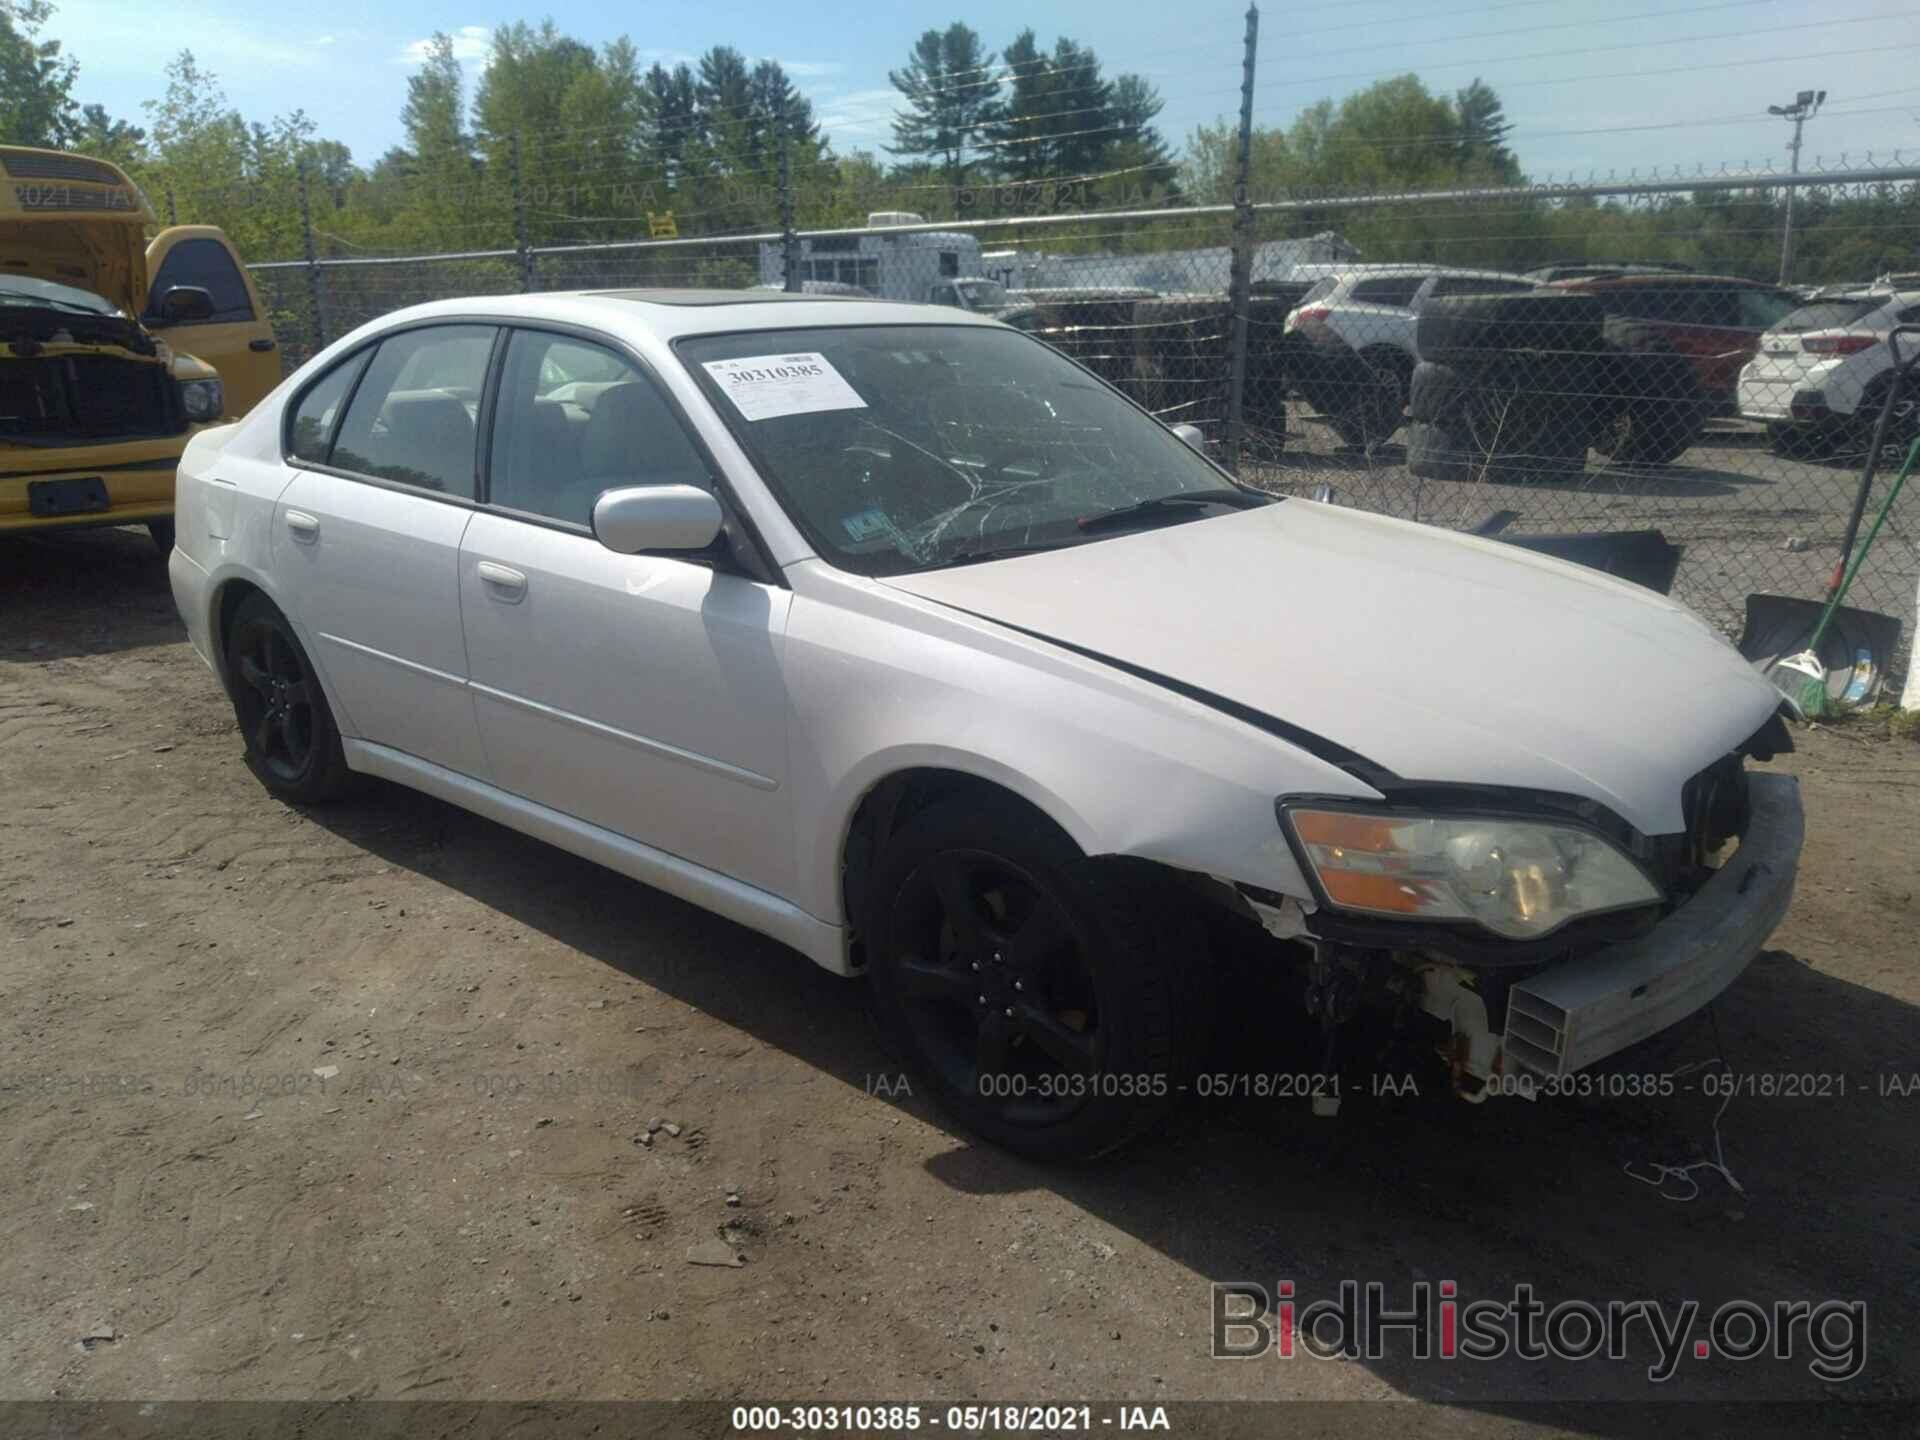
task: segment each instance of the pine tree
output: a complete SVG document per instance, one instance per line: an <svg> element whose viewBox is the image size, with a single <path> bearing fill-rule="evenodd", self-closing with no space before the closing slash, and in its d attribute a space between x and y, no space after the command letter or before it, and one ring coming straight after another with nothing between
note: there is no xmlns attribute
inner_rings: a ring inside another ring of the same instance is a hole
<svg viewBox="0 0 1920 1440"><path fill-rule="evenodd" d="M964 184L971 156L978 149L984 122L992 115L1001 86L979 34L958 20L944 31L928 30L917 40L905 68L889 72L889 80L901 93L908 108L894 117L892 155L928 158L939 165L949 186Z"/></svg>

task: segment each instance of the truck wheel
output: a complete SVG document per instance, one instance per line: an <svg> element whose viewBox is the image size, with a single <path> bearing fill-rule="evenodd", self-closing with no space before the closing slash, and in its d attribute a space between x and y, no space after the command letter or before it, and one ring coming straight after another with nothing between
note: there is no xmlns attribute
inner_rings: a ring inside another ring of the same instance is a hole
<svg viewBox="0 0 1920 1440"><path fill-rule="evenodd" d="M175 521L171 516L148 521L146 527L153 542L163 558L169 556L175 544Z"/></svg>
<svg viewBox="0 0 1920 1440"><path fill-rule="evenodd" d="M341 739L316 673L286 618L269 600L257 593L241 602L228 628L226 640L227 675L231 698L244 741L248 766L271 793L290 802L308 804L334 799L348 788L352 777L345 761Z"/></svg>
<svg viewBox="0 0 1920 1440"><path fill-rule="evenodd" d="M1664 465L1680 457L1698 440L1704 428L1704 416L1698 404L1679 400L1639 399L1620 407L1601 423L1594 437L1593 450L1617 464Z"/></svg>
<svg viewBox="0 0 1920 1440"><path fill-rule="evenodd" d="M1159 872L1142 861L1084 857L1066 835L1013 800L966 798L939 803L907 822L882 852L861 907L875 1009L883 1029L938 1102L967 1128L1010 1150L1036 1158L1090 1158L1127 1144L1165 1115L1199 1053L1207 1026L1207 960L1202 928Z"/></svg>

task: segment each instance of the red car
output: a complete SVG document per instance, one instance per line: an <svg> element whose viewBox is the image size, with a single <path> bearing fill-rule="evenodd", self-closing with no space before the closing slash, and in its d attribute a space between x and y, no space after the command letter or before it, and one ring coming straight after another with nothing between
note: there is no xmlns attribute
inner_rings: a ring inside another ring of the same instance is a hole
<svg viewBox="0 0 1920 1440"><path fill-rule="evenodd" d="M1553 288L1592 294L1600 300L1607 315L1610 347L1638 352L1670 353L1684 357L1691 368L1705 412L1712 414L1737 414L1736 391L1740 370L1755 356L1760 337L1803 303L1797 296L1772 284L1729 277L1664 273L1638 273L1554 281Z"/></svg>

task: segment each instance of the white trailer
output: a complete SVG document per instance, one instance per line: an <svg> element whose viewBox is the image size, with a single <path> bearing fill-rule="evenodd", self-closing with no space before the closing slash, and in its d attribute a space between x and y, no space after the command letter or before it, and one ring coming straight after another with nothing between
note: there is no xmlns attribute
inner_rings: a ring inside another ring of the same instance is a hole
<svg viewBox="0 0 1920 1440"><path fill-rule="evenodd" d="M970 283L989 279L977 239L963 232L898 231L888 228L926 223L912 212L884 211L868 215L869 233L801 237L796 244L799 281L856 286L877 298L948 304L970 309L992 307L973 303L982 287ZM764 242L759 249L760 284L780 288L784 282L782 246L777 242Z"/></svg>

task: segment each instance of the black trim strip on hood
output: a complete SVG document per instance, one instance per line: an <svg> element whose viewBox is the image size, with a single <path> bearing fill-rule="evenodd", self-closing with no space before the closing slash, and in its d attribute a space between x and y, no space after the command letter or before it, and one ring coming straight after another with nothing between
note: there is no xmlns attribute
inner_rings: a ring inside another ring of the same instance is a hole
<svg viewBox="0 0 1920 1440"><path fill-rule="evenodd" d="M1337 768L1383 793L1406 782L1386 767L1316 733L1210 691L1151 670L1010 622L940 601L952 609L1073 653L1175 693L1276 737Z"/></svg>

